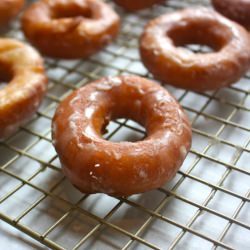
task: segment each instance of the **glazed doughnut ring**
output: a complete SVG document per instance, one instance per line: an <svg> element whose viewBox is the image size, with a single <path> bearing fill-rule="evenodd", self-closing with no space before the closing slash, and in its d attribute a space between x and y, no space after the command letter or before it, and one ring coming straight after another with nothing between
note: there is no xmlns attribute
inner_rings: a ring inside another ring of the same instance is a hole
<svg viewBox="0 0 250 250"><path fill-rule="evenodd" d="M151 73L158 79L166 83L174 85L183 88L197 91L214 90L232 84L241 78L247 71L250 65L250 37L246 30L236 23L229 20L212 10L204 8L195 8L180 11L164 15L150 22L146 27L140 41L140 49L142 61ZM214 52L210 53L196 54L184 48L178 46L188 45L186 44L200 44L207 45L213 48Z"/></svg>
<svg viewBox="0 0 250 250"><path fill-rule="evenodd" d="M31 42L35 46L44 54L53 57L64 58L68 59L75 58L86 58L100 50L114 39L118 32L120 24L120 20L117 14L106 4L100 0L45 0L40 0L29 7L25 12L22 19L22 24L23 30L26 36Z"/></svg>
<svg viewBox="0 0 250 250"><path fill-rule="evenodd" d="M248 29L250 29L250 0L236 0L238 1L232 0L212 0L213 5L216 10L225 16L241 24L247 28Z"/></svg>
<svg viewBox="0 0 250 250"><path fill-rule="evenodd" d="M38 53L32 48L18 41L10 39L0 39L0 73L1 81L9 81L9 84L5 87L0 89L0 138L1 140L7 137L17 130L17 128L30 118L37 109L47 89L47 78L44 73L43 61Z"/></svg>
<svg viewBox="0 0 250 250"><path fill-rule="evenodd" d="M116 3L124 8L129 11L135 11L140 10L146 8L148 8L154 5L155 4L163 2L163 0L114 0Z"/></svg>
<svg viewBox="0 0 250 250"><path fill-rule="evenodd" d="M134 76L122 76L105 78L94 82L76 91L64 100L58 108L53 120L52 133L53 143L58 154L65 174L78 189L85 193L96 193L100 192L115 196L126 196L147 191L162 186L175 175L189 151L191 142L191 129L187 118L177 101L162 87L146 79ZM148 135L144 140L136 142L111 142L103 139L101 133L111 119L122 118L132 119L145 126Z"/></svg>
<svg viewBox="0 0 250 250"><path fill-rule="evenodd" d="M1 0L0 3L0 26L5 24L9 22L12 18L16 16L23 6L24 4L24 0Z"/></svg>

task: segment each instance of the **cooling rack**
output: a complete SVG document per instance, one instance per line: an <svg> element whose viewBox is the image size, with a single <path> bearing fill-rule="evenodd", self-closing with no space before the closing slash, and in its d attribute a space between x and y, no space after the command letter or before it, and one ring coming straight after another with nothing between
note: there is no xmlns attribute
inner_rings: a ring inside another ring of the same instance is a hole
<svg viewBox="0 0 250 250"><path fill-rule="evenodd" d="M148 20L161 14L189 6L205 5L209 7L209 2L204 0L169 0L164 4L156 6L151 9L133 14L129 14L116 7L122 18L122 27L119 37L113 44L87 60L66 61L49 59L45 60L49 82L49 89L45 99L35 116L15 134L0 145L0 233L10 229L17 230L37 241L25 237L26 244L32 249L155 249L250 249L250 243L250 165L250 94L250 73L241 79L236 85L213 92L197 93L165 86L181 103L192 122L193 130L193 146L181 169L173 180L160 189L127 198L115 198L101 194L85 195L77 191L62 174L59 161L51 143L51 119L59 102L74 90L95 79L105 76L124 74L137 74L149 78L153 78L140 62L138 51L138 38L145 24ZM104 138L115 141L142 139L145 134L144 129L131 120L120 119L110 123ZM4 36L25 40L18 21L12 24L10 29ZM191 44L190 49L199 51L207 48ZM5 239L0 235L1 247Z"/></svg>

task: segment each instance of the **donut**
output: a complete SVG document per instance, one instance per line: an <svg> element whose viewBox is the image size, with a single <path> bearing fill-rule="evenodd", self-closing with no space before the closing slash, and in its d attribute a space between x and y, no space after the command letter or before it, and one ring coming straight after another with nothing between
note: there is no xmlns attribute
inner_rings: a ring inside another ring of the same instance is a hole
<svg viewBox="0 0 250 250"><path fill-rule="evenodd" d="M154 4L158 4L164 2L164 0L135 0L137 1L131 0L114 0L117 4L121 6L125 9L129 11L137 11L143 9L148 8L154 5Z"/></svg>
<svg viewBox="0 0 250 250"><path fill-rule="evenodd" d="M238 1L232 0L212 0L212 3L215 9L223 15L239 23L244 26L248 29L250 29L250 0L236 0Z"/></svg>
<svg viewBox="0 0 250 250"><path fill-rule="evenodd" d="M240 79L247 71L250 65L250 37L246 30L236 23L229 20L212 10L200 7L187 9L164 15L156 19L149 22L142 35L140 41L140 52L142 61L148 70L152 73L154 77L165 83L173 85L180 88L197 91L215 90L234 83ZM210 46L215 51L208 53L194 53L187 49L181 46L189 44L200 44Z"/></svg>
<svg viewBox="0 0 250 250"><path fill-rule="evenodd" d="M31 47L13 39L8 39L0 38L0 82L9 82L5 87L0 89L0 140L2 140L9 136L17 130L19 126L25 123L33 114L37 109L45 94L47 87L47 78L44 72L43 61L38 53Z"/></svg>
<svg viewBox="0 0 250 250"><path fill-rule="evenodd" d="M23 6L24 4L24 0L1 0L0 3L0 26L4 25L10 21L10 20L16 16Z"/></svg>
<svg viewBox="0 0 250 250"><path fill-rule="evenodd" d="M118 33L120 24L120 17L106 4L99 0L41 0L32 4L25 12L22 18L22 27L25 34L32 44L36 47L45 55L52 57L69 59L86 58L100 50L114 39Z"/></svg>
<svg viewBox="0 0 250 250"><path fill-rule="evenodd" d="M122 76L118 77L109 77L98 80L87 85L74 92L60 104L53 119L52 128L53 143L58 154L64 173L77 188L84 193L103 193L114 196L127 196L148 191L163 185L174 176L186 157L191 145L191 130L189 122L183 110L176 100L161 86L146 79L134 76ZM147 134L146 138L137 142L111 142L102 138L102 132L111 119L126 118L135 120L146 128Z"/></svg>

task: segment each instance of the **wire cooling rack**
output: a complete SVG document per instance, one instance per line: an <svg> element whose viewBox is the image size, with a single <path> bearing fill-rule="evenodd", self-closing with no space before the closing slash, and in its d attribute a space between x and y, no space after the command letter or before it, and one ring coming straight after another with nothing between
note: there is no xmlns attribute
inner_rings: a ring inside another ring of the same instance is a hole
<svg viewBox="0 0 250 250"><path fill-rule="evenodd" d="M70 93L90 81L105 76L124 74L136 74L146 77L152 78L140 61L138 53L138 38L145 24L148 20L161 14L189 6L209 5L208 1L188 0L169 0L164 4L156 6L151 9L133 14L128 14L117 8L123 19L121 32L116 42L87 60L70 61L46 59L46 66L49 79L49 91L37 114L11 138L0 144L0 219L0 240L2 249L4 242L4 230L16 229L41 243L41 246L25 238L26 244L33 249L110 249L250 249L250 167L250 94L250 75L244 77L234 86L213 92L197 93L165 86L181 103L189 116L193 126L193 146L186 160L174 180L157 190L127 198L115 198L100 194L92 195L85 195L76 190L62 175L59 161L51 143L51 119L58 104L62 100ZM143 138L146 131L133 121L121 119L110 123L105 138L115 141L124 140L137 140ZM19 22L14 22L5 36L24 40ZM194 50L202 50L200 46L190 46Z"/></svg>

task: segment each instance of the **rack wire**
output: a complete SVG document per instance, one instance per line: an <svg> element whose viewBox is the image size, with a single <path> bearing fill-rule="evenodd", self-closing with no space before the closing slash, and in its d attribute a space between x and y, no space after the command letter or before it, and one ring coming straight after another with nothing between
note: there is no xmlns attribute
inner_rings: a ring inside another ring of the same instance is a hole
<svg viewBox="0 0 250 250"><path fill-rule="evenodd" d="M165 86L181 103L191 120L193 128L193 146L181 169L173 180L157 190L127 198L114 198L102 194L90 195L83 195L73 187L62 174L58 158L51 144L51 119L59 102L74 90L95 79L105 76L124 74L137 74L145 77L152 78L140 61L138 53L138 38L143 29L144 24L149 20L161 14L190 6L202 5L209 6L209 2L204 0L169 0L164 4L133 14L123 12L119 7L115 7L122 17L123 22L119 37L115 42L88 60L63 61L46 58L45 62L49 79L49 90L43 103L34 117L14 135L0 145L0 219L51 249L250 249L250 215L249 211L250 191L250 129L249 125L250 117L250 73L234 85L214 92L196 93ZM137 140L143 138L145 134L144 129L131 120L120 119L110 123L105 138L113 141L126 140ZM16 21L4 36L25 40L20 27L20 23ZM202 47L196 45L189 48L200 51Z"/></svg>

